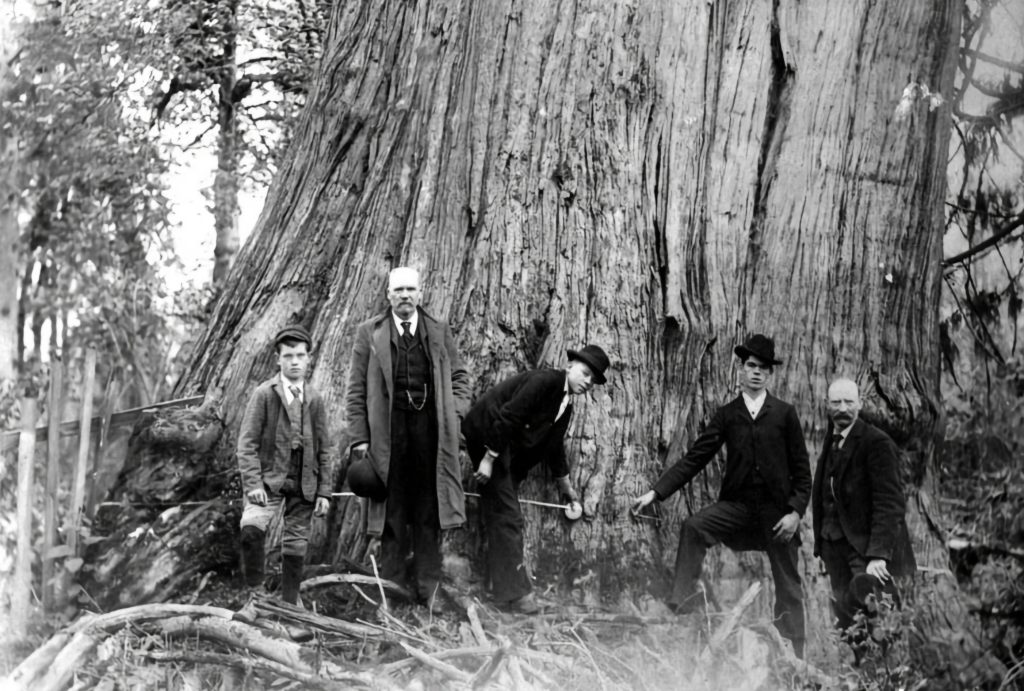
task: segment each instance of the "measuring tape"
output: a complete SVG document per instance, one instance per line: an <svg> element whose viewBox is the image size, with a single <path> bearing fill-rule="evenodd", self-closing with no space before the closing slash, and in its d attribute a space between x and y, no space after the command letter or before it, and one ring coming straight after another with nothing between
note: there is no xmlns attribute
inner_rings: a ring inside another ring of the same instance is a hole
<svg viewBox="0 0 1024 691"><path fill-rule="evenodd" d="M569 520L578 520L582 515L582 505L578 502L571 502L567 504L559 504L519 498L519 503L548 508L561 509ZM355 497L359 496L352 492L339 492L331 494L332 497ZM464 492L466 497L480 498L480 493Z"/></svg>
<svg viewBox="0 0 1024 691"><path fill-rule="evenodd" d="M204 501L166 502L149 502L141 503L108 501L97 504L97 508L116 506L117 507L156 507L197 506L219 501L225 501L229 503L239 503L243 500L239 498L231 499L216 498ZM559 504L519 498L520 503L547 508L561 509L569 520L578 520L582 515L582 505L578 502L571 502L567 504ZM329 495L333 497L359 497L354 492L336 492ZM480 498L480 493L465 492L468 497Z"/></svg>

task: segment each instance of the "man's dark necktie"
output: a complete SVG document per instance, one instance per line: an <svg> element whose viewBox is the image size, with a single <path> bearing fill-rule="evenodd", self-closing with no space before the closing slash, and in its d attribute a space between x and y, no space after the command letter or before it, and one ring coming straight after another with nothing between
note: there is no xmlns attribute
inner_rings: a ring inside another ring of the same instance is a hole
<svg viewBox="0 0 1024 691"><path fill-rule="evenodd" d="M401 324L403 331L401 336L405 339L412 339L412 335L410 329L411 323L408 321L402 321Z"/></svg>
<svg viewBox="0 0 1024 691"><path fill-rule="evenodd" d="M834 499L836 498L834 486L834 481L836 469L836 463L840 450L840 446L843 440L843 436L838 433L833 433L831 441L831 445L829 454L830 458L827 466L829 473L829 484L830 490Z"/></svg>

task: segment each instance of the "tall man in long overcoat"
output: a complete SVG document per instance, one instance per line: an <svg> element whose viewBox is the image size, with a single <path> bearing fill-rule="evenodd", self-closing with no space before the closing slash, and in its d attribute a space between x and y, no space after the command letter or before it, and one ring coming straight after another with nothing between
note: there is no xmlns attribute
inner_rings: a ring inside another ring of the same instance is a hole
<svg viewBox="0 0 1024 691"><path fill-rule="evenodd" d="M798 561L800 520L809 502L811 486L809 459L800 422L793 406L768 393L767 387L775 366L782 363L776 358L774 340L757 333L733 350L740 361L741 395L719 408L698 438L680 460L664 472L651 490L635 500L634 510L665 499L688 483L711 461L723 444L727 450L719 501L703 509L683 522L675 568L675 577L669 606L681 613L692 611L698 603L696 588L707 548L720 542L733 549L765 551L769 561L775 585L775 625L782 635L792 642L795 654L802 656L805 639L803 596Z"/></svg>
<svg viewBox="0 0 1024 691"><path fill-rule="evenodd" d="M905 517L906 506L899 475L897 446L887 434L859 417L861 402L857 385L851 379L839 378L829 387L827 401L829 420L827 440L817 463L812 494L814 553L823 560L833 591L833 608L838 628L845 630L850 626L866 595L876 590L895 593L896 579L912 575L917 569Z"/></svg>
<svg viewBox="0 0 1024 691"><path fill-rule="evenodd" d="M441 577L440 531L461 526L465 520L465 503L459 458L460 420L469 405L470 384L448 324L427 314L419 305L421 298L419 273L410 267L399 267L390 272L387 293L390 309L360 324L356 330L346 396L346 414L353 469L371 470L379 490L371 492L367 532L381 539L381 577L402 582L410 544L413 552L412 585L420 599L433 609Z"/></svg>

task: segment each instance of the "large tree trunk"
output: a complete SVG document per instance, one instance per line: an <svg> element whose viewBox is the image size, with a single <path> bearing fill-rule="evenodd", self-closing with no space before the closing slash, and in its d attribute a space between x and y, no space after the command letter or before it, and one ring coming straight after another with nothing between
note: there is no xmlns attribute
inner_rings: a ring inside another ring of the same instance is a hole
<svg viewBox="0 0 1024 691"><path fill-rule="evenodd" d="M566 347L598 342L612 355L610 381L578 408L567 443L589 520L568 526L551 514L527 512L529 551L540 576L589 599L657 594L673 560L680 521L716 495L720 468L712 467L667 506L660 526L629 521L627 507L687 446L712 409L736 393L731 347L750 331L774 335L786 363L775 370L774 392L798 405L813 454L821 447L826 381L842 372L863 382L869 406L906 451L910 514L920 563L945 573L946 555L930 505L936 444L940 438L937 314L948 110L917 102L903 122L893 116L903 88L911 79L950 92L962 3L753 1L583 2L520 0L385 2L366 0L336 7L316 88L254 234L242 251L179 393L208 390L223 393L227 429L237 430L245 398L274 368L269 336L283 323L297 320L311 327L318 345L312 381L326 397L342 449L346 447L342 401L354 324L384 308L385 275L396 264L423 268L427 310L451 321L479 392L514 371L562 363ZM767 571L760 556L722 553L708 561L708 574L722 601L738 597L750 575ZM828 633L827 588L808 549L803 553L813 645ZM347 502L329 552L359 552L355 502ZM523 488L527 497L550 498L548 485L535 478ZM758 604L767 616L771 596Z"/></svg>

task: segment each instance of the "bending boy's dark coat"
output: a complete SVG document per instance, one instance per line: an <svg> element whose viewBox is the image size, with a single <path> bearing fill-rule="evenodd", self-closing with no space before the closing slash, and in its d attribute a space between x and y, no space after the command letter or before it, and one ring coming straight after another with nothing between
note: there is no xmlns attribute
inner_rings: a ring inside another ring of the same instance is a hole
<svg viewBox="0 0 1024 691"><path fill-rule="evenodd" d="M767 394L757 418L752 418L741 395L718 409L707 426L683 458L663 473L654 487L658 499L664 499L689 482L708 464L724 443L726 450L726 464L719 497L720 502L741 500L755 473L759 471L767 489L780 509L788 507L802 516L810 500L811 480L808 454L798 417L792 405Z"/></svg>
<svg viewBox="0 0 1024 691"><path fill-rule="evenodd" d="M557 422L555 419L565 392L566 374L565 370L544 369L524 372L503 381L486 392L468 412L462 424L468 451L475 464L483 455L485 447L501 454L508 448L511 452L512 460L511 473L516 481L522 480L533 466L542 461L546 461L553 477L565 477L569 471L562 442L572 413L571 403Z"/></svg>
<svg viewBox="0 0 1024 691"><path fill-rule="evenodd" d="M898 453L895 444L887 434L858 418L846 439L832 482L840 525L849 544L866 560L886 559L889 572L895 576L909 575L917 569L905 520L905 503L898 471ZM815 542L815 554L819 555L823 517L823 492L830 488L825 475L826 459L830 444L826 444L818 460L815 474L813 498L813 526ZM834 430L830 422L826 439L831 439Z"/></svg>

